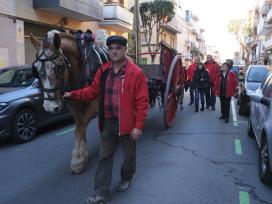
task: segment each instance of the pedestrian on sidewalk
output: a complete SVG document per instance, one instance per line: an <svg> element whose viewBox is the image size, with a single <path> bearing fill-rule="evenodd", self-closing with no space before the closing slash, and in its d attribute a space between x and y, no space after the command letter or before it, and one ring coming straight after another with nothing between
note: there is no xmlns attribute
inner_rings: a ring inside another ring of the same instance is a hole
<svg viewBox="0 0 272 204"><path fill-rule="evenodd" d="M195 112L198 112L199 108L199 98L200 96L201 103L201 107L200 111L204 111L204 93L205 89L209 86L209 75L207 70L206 69L204 64L202 63L198 63L197 66L197 68L194 73L192 82L194 87L195 93Z"/></svg>
<svg viewBox="0 0 272 204"><path fill-rule="evenodd" d="M214 88L215 95L219 97L220 97L221 111L221 115L218 119L224 119L227 124L229 121L230 106L231 98L237 94L237 83L238 85L237 79L234 73L230 71L230 65L227 63L223 63L221 71L219 75L217 76Z"/></svg>
<svg viewBox="0 0 272 204"><path fill-rule="evenodd" d="M205 62L205 66L208 71L209 75L209 86L206 90L205 94L206 98L206 107L208 110L210 106L213 109L211 110L215 110L216 97L215 96L214 91L213 91L216 79L216 77L218 74L220 70L219 65L214 61L212 56L211 55L207 55L207 61Z"/></svg>
<svg viewBox="0 0 272 204"><path fill-rule="evenodd" d="M187 83L189 86L190 100L189 105L195 104L194 103L194 87L192 82L193 78L193 75L196 69L198 63L200 63L200 59L197 55L194 59L194 63L191 64L187 69Z"/></svg>
<svg viewBox="0 0 272 204"><path fill-rule="evenodd" d="M82 89L64 93L64 98L71 98L86 101L93 99L99 96L99 125L101 132L100 154L96 169L94 186L95 194L87 199L87 202L93 204L101 204L109 203L110 193L110 188L112 173L114 154L119 141L123 146L124 160L121 169L121 180L117 188L117 192L122 192L128 189L131 185L131 181L136 169L136 141L142 134L142 130L147 114L149 102L148 91L146 80L143 71L130 61L126 59L126 51L127 39L121 36L112 36L107 39L106 43L109 49L110 61L102 66L97 72L91 85Z"/></svg>

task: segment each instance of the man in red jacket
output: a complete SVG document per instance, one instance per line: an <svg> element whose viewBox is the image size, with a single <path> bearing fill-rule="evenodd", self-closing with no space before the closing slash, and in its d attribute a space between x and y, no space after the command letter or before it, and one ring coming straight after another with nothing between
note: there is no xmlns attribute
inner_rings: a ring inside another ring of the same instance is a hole
<svg viewBox="0 0 272 204"><path fill-rule="evenodd" d="M215 84L216 78L220 70L219 65L214 61L212 56L211 55L207 55L207 61L205 62L205 66L208 71L209 75L210 85L207 89L206 92L206 107L208 110L211 105L212 110L215 110L216 98L213 89L215 88L213 88Z"/></svg>
<svg viewBox="0 0 272 204"><path fill-rule="evenodd" d="M143 71L133 63L127 60L125 56L127 40L121 36L112 36L107 39L107 44L111 61L103 65L102 69L99 69L95 75L94 80L90 86L82 89L64 93L64 98L71 98L86 101L93 99L99 96L99 125L101 132L100 156L97 164L95 178L95 195L88 198L87 202L94 204L103 203L109 203L110 184L111 182L114 152L119 141L123 144L124 160L121 170L121 181L117 187L117 191L122 192L126 190L130 187L132 177L136 169L136 141L142 133L142 129L147 115L149 102L148 91L146 80Z"/></svg>
<svg viewBox="0 0 272 204"><path fill-rule="evenodd" d="M219 73L215 81L214 92L216 96L220 97L221 111L221 115L218 119L224 119L227 124L229 121L230 105L231 97L236 95L237 91L237 84L238 84L236 76L233 72L230 71L230 66L227 62L222 65L222 70L220 74Z"/></svg>
<svg viewBox="0 0 272 204"><path fill-rule="evenodd" d="M193 80L193 76L196 69L198 63L200 63L200 59L197 55L194 59L194 63L193 63L188 67L187 72L187 83L189 84L190 100L189 105L192 105L194 102L194 87L192 82Z"/></svg>

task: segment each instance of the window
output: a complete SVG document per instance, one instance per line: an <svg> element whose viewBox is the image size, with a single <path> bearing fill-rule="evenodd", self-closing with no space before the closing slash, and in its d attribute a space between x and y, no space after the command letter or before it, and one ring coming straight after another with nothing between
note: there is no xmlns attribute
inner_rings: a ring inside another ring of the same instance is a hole
<svg viewBox="0 0 272 204"><path fill-rule="evenodd" d="M264 67L251 67L248 74L247 78L247 82L262 82L266 77L269 71L268 68Z"/></svg>
<svg viewBox="0 0 272 204"><path fill-rule="evenodd" d="M147 58L141 58L141 64L147 64Z"/></svg>
<svg viewBox="0 0 272 204"><path fill-rule="evenodd" d="M28 86L32 83L34 79L32 75L32 70L30 69L21 69L19 70L9 69L1 72L0 73L0 86L5 87L24 87Z"/></svg>

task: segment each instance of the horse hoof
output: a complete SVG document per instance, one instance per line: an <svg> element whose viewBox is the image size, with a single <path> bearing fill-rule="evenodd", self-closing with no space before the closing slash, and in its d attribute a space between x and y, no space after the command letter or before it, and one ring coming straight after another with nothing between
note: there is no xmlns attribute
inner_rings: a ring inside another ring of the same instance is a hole
<svg viewBox="0 0 272 204"><path fill-rule="evenodd" d="M77 175L83 173L84 172L86 168L82 166L80 167L76 166L78 167L71 167L70 170L71 174Z"/></svg>

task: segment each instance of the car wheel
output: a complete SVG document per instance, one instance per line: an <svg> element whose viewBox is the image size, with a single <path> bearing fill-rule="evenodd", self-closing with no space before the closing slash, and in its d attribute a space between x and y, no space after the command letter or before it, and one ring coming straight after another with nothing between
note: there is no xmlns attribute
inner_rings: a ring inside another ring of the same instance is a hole
<svg viewBox="0 0 272 204"><path fill-rule="evenodd" d="M22 143L27 142L31 140L35 137L37 128L37 120L36 116L34 112L28 109L24 109L20 111L19 111L15 117L14 119L13 126L13 133L12 137L13 141L20 143Z"/></svg>
<svg viewBox="0 0 272 204"><path fill-rule="evenodd" d="M251 124L250 119L248 119L248 123L247 132L248 136L252 138L254 137L254 132Z"/></svg>
<svg viewBox="0 0 272 204"><path fill-rule="evenodd" d="M268 146L266 138L262 141L261 146L261 147L259 151L259 175L260 179L263 183L267 185L271 185L272 183L272 174L269 161L269 157Z"/></svg>

